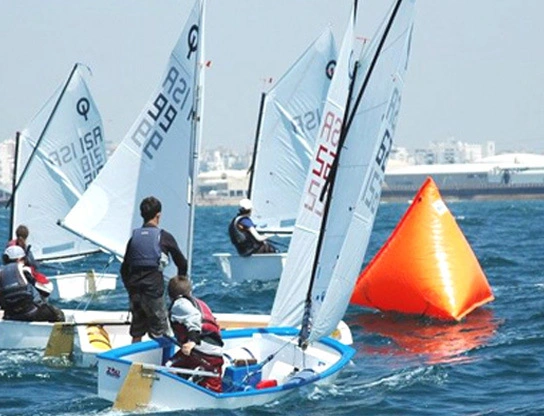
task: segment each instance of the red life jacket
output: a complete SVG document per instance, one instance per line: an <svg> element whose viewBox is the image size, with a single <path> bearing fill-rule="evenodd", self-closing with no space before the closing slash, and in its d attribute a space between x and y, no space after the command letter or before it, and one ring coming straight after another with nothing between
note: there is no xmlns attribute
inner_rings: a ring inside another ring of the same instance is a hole
<svg viewBox="0 0 544 416"><path fill-rule="evenodd" d="M211 310L205 302L195 297L185 297L200 311L202 318L202 322L200 338L204 341L213 344L222 346L223 344L220 333L220 328ZM173 322L171 319L172 328L178 341L182 344L186 343L188 339L188 331L185 325L178 322Z"/></svg>

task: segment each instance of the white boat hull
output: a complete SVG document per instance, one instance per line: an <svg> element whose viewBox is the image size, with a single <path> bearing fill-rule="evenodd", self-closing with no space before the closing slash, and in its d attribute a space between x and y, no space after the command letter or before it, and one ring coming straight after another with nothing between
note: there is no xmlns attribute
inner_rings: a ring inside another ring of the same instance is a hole
<svg viewBox="0 0 544 416"><path fill-rule="evenodd" d="M90 272L82 272L78 273L65 274L48 277L53 284L53 290L50 296L51 301L61 299L68 300L78 298L89 295L95 295L99 292L106 292L115 290L117 282L117 275L109 273L97 274Z"/></svg>
<svg viewBox="0 0 544 416"><path fill-rule="evenodd" d="M213 256L221 271L224 278L236 282L240 282L250 280L268 281L275 280L279 280L287 257L287 253L277 253L257 254L246 257L228 253L214 253Z"/></svg>
<svg viewBox="0 0 544 416"><path fill-rule="evenodd" d="M47 322L32 322L8 320L3 320L4 311L0 309L0 349L45 349L55 323ZM63 309L65 316L66 322L120 322L127 321L128 315L127 311L122 312L108 311L80 311L68 309Z"/></svg>
<svg viewBox="0 0 544 416"><path fill-rule="evenodd" d="M63 309L67 322L76 323L75 328L73 360L77 366L95 366L97 362L96 355L109 349L122 347L130 344L132 339L129 333L129 315L127 311L80 311ZM0 349L44 349L49 341L54 324L49 322L31 322L2 320L4 311L0 310ZM266 327L270 318L268 315L233 313L220 313L215 315L222 329L229 329ZM344 322L340 322L336 331L331 335L345 345L351 345L353 341L350 329Z"/></svg>
<svg viewBox="0 0 544 416"><path fill-rule="evenodd" d="M87 367L97 365L96 355L109 350L126 346L131 344L132 338L129 333L129 323L125 325L102 325L103 330L98 331L90 326L77 326L77 333L75 340L74 360L78 365ZM215 315L220 327L224 329L265 328L268 324L271 315L232 313L219 313ZM351 345L353 341L350 329L342 320L335 331L331 334L331 338L337 340L345 345ZM117 317L113 316L114 312L104 312L110 314L109 317L103 316L103 321L111 321L117 318L119 322L127 322L128 315L125 312ZM88 319L76 317L76 322L88 322Z"/></svg>
<svg viewBox="0 0 544 416"><path fill-rule="evenodd" d="M261 405L272 402L294 390L307 385L333 381L339 371L349 363L355 352L353 349L329 338L313 343L303 352L297 345L296 335L299 329L291 328L267 328L224 331L225 353L235 359L237 353L250 351L259 364L272 355L272 359L262 367L259 374L260 380L274 380L278 385L260 389L252 383L247 383L247 378L242 379L240 384L227 384L224 377L223 393L216 393L201 387L171 372L166 367L159 368L174 351L172 344L166 341L148 341L113 350L98 355L98 396L117 404L113 407L118 408L121 401L126 405L126 397L119 397L119 392L126 392L123 387L133 363L142 363L145 373L136 373L136 377L152 377L151 385L144 391L129 391L134 397L136 408L146 407L162 410L219 409L230 409ZM227 361L224 370L231 365ZM295 368L307 370L297 372ZM302 375L310 374L309 378ZM130 377L134 378L134 371ZM148 395L148 399L142 399Z"/></svg>

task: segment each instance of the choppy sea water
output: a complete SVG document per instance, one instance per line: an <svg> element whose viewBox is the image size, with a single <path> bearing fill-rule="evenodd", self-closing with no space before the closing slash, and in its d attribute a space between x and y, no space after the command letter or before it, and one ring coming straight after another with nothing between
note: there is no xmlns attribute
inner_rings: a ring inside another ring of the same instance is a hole
<svg viewBox="0 0 544 416"><path fill-rule="evenodd" d="M461 324L446 325L417 318L390 318L368 309L350 307L344 319L351 327L357 353L351 365L343 371L333 385L299 392L268 406L229 411L199 411L178 413L186 415L407 415L544 415L544 201L449 202L447 203L479 260L494 291L495 301L474 312ZM51 368L42 363L40 351L0 351L0 415L117 415L107 402L96 396L96 370L81 368ZM227 223L235 213L234 207L198 207L196 215L193 267L196 295L203 298L216 312L270 313L276 284L253 282L230 284L222 280L211 256L216 251L232 251L226 231ZM387 238L407 208L408 204L382 204L379 210L366 261L372 257ZM89 308L123 310L127 308L127 296L120 284L114 293L95 299ZM74 265L64 265L60 271L93 267L98 271L105 267L108 256L97 255ZM0 208L0 238L7 238L9 211ZM63 308L85 308L84 300L59 303ZM117 271L119 264L114 262L106 271Z"/></svg>

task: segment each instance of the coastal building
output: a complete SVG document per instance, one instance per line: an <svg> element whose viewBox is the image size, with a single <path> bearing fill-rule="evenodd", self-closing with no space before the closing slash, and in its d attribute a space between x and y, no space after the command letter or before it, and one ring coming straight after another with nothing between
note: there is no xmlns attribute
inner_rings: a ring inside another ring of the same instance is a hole
<svg viewBox="0 0 544 416"><path fill-rule="evenodd" d="M196 201L198 205L230 205L238 203L239 200L246 197L249 181L249 175L247 169L223 169L213 171L203 172L198 175L198 189Z"/></svg>
<svg viewBox="0 0 544 416"><path fill-rule="evenodd" d="M544 155L521 153L510 153L487 157L471 163L450 163L418 165L410 165L399 159L390 160L385 175L385 181L382 192L382 201L407 201L414 196L426 178L431 176L445 199L467 199L544 198ZM230 170L202 172L198 178L198 204L234 204L244 197L248 188L249 178L247 170Z"/></svg>
<svg viewBox="0 0 544 416"><path fill-rule="evenodd" d="M407 165L393 161L386 170L385 181L382 192L382 200L388 201L412 199L426 178L431 176L437 185L442 196L447 199L480 199L529 198L544 198L544 155L521 153L511 153L483 158L476 162L470 163L427 164L423 165Z"/></svg>

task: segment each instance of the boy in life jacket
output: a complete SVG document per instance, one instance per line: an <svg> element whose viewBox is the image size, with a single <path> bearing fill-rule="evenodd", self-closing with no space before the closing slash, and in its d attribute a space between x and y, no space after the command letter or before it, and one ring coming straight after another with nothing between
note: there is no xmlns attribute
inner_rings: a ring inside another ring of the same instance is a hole
<svg viewBox="0 0 544 416"><path fill-rule="evenodd" d="M257 231L254 223L251 218L252 204L251 200L244 198L239 203L239 212L230 223L228 230L231 241L237 250L239 255L245 257L253 254L274 253L278 251L270 242L266 241L267 237L262 235Z"/></svg>
<svg viewBox="0 0 544 416"><path fill-rule="evenodd" d="M7 248L4 255L8 262L0 271L0 306L4 311L4 319L10 320L29 321L43 321L56 322L65 320L64 313L59 309L47 303L41 293L36 287L36 282L33 277L29 267L24 264L25 252L21 247L15 245Z"/></svg>
<svg viewBox="0 0 544 416"><path fill-rule="evenodd" d="M27 226L21 224L16 228L15 235L16 238L8 241L6 248L13 246L19 246L25 251L25 266L29 267L32 274L36 282L35 285L43 296L47 297L53 291L53 285L45 275L38 271L38 264L33 255L30 244L27 244L27 240L29 235L29 230ZM5 253L3 256L3 264L7 264L11 261Z"/></svg>
<svg viewBox="0 0 544 416"><path fill-rule="evenodd" d="M196 369L215 372L218 377L193 376L192 380L196 383L215 392L221 392L221 376L223 361L223 343L220 332L220 328L210 309L206 303L192 295L192 284L188 277L179 275L170 279L168 286L168 292L171 302L169 317L171 326L177 340L181 346L180 350L173 356L167 365L171 365L175 367L190 369Z"/></svg>

